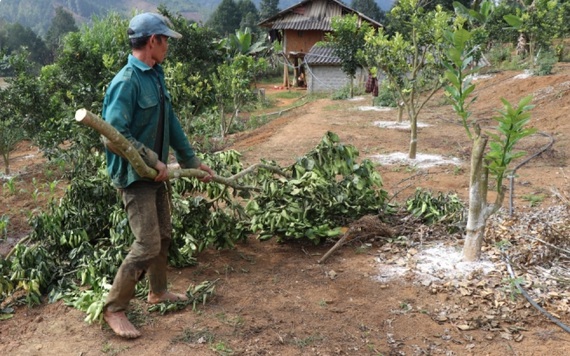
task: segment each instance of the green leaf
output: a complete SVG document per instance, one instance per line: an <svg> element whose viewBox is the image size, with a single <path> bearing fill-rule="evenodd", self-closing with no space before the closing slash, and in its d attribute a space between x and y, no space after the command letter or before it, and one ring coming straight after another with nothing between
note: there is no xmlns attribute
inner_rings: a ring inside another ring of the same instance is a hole
<svg viewBox="0 0 570 356"><path fill-rule="evenodd" d="M510 14L503 16L503 19L511 26L516 29L518 29L522 26L523 22L523 20L519 17L515 15L511 14Z"/></svg>

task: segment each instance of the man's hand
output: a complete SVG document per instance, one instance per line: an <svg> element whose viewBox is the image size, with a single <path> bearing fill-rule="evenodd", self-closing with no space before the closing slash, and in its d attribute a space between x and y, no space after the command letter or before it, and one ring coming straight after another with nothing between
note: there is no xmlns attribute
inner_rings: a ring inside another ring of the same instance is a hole
<svg viewBox="0 0 570 356"><path fill-rule="evenodd" d="M200 179L201 182L207 183L211 181L215 175L215 172L212 170L206 165L202 163L201 163L199 167L197 168L208 173L208 175Z"/></svg>
<svg viewBox="0 0 570 356"><path fill-rule="evenodd" d="M156 165L154 167L157 172L157 175L154 180L155 182L159 182L168 180L168 168L166 164L160 161L158 161Z"/></svg>

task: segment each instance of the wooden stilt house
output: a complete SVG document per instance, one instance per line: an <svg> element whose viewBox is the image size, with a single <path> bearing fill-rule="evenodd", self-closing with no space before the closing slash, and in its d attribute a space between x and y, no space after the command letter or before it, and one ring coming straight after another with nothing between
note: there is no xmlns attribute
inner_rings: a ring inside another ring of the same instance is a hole
<svg viewBox="0 0 570 356"><path fill-rule="evenodd" d="M276 40L282 42L284 64L283 87L296 86L306 86L307 81L303 66L305 57L316 43L325 39L325 34L331 31L331 19L335 17L356 14L361 21L366 21L376 28L381 27L381 24L336 0L304 0L262 21L257 25L269 29L269 35L272 41ZM290 79L290 68L293 68L293 77Z"/></svg>

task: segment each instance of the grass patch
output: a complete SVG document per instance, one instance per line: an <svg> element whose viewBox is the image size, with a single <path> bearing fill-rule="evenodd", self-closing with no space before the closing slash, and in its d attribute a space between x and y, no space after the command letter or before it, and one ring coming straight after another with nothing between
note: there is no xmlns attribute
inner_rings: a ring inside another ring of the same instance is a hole
<svg viewBox="0 0 570 356"><path fill-rule="evenodd" d="M101 352L107 355L118 355L124 351L128 350L129 348L128 346L118 347L112 346L114 345L108 342L107 342L101 347Z"/></svg>
<svg viewBox="0 0 570 356"><path fill-rule="evenodd" d="M212 345L212 350L221 355L231 355L235 352L233 350L222 341L218 342L214 345Z"/></svg>
<svg viewBox="0 0 570 356"><path fill-rule="evenodd" d="M127 316L130 321L136 328L140 328L145 325L149 325L154 322L154 318L148 313L146 313L142 305L144 303L137 300L134 300L131 304L131 308L127 312Z"/></svg>
<svg viewBox="0 0 570 356"><path fill-rule="evenodd" d="M272 98L283 99L297 99L305 95L306 93L305 91L291 90L285 90L269 95L268 96Z"/></svg>
<svg viewBox="0 0 570 356"><path fill-rule="evenodd" d="M294 338L293 343L296 346L302 348L313 345L323 340L324 340L323 336L319 334L314 334L316 335L310 335L306 337L301 339L297 338Z"/></svg>
<svg viewBox="0 0 570 356"><path fill-rule="evenodd" d="M328 105L323 108L326 111L338 111L342 110L347 106L342 104L338 103L340 104L334 104Z"/></svg>
<svg viewBox="0 0 570 356"><path fill-rule="evenodd" d="M185 328L181 334L175 336L171 341L173 344L179 343L194 344L201 343L205 343L212 344L215 340L215 334L210 331L211 330L205 329L196 330L189 328Z"/></svg>
<svg viewBox="0 0 570 356"><path fill-rule="evenodd" d="M529 194L521 196L521 200L522 199L528 202L530 207L535 207L539 205L543 202L546 197L544 194Z"/></svg>

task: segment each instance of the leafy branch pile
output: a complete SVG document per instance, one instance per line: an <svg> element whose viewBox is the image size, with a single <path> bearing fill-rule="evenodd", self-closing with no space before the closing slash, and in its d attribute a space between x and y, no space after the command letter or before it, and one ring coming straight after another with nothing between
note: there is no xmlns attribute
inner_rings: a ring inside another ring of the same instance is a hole
<svg viewBox="0 0 570 356"><path fill-rule="evenodd" d="M189 266L196 263L196 255L207 248L232 248L236 242L255 234L264 239L275 237L281 241L289 239L308 239L316 244L339 233L339 227L370 213L390 212L380 176L370 161L357 162L358 152L354 147L341 144L337 135L329 132L315 149L287 168L280 168L290 179L278 176L266 169L260 169L240 178L240 184L259 187L261 191L249 190L235 190L218 183L203 184L194 178L181 178L172 180L173 232L169 263L177 267ZM53 200L45 212L31 219L30 223L33 230L24 243L18 244L5 259L0 260L0 297L5 308L14 303L38 304L46 293L51 301L60 300L87 313L86 322L99 319L109 284L126 254L133 239L119 196L107 177L103 154L84 151L76 157L77 163L83 169L76 172L63 198L57 202ZM238 152L226 151L201 158L221 176L231 176L243 170ZM139 289L136 295L145 295Z"/></svg>
<svg viewBox="0 0 570 356"><path fill-rule="evenodd" d="M446 225L452 232L456 231L461 227L465 225L467 211L465 205L455 193L447 193L439 192L436 196L429 190L418 188L413 196L406 201L406 208L409 213L420 219L423 223L430 224L439 224Z"/></svg>

